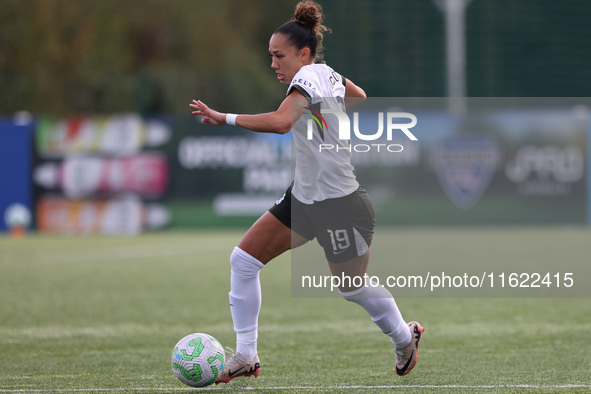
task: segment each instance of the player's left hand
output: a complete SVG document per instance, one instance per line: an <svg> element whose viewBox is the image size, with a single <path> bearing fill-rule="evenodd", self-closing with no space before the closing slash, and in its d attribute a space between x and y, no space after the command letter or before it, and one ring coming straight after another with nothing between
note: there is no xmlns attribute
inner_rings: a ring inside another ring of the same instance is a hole
<svg viewBox="0 0 591 394"><path fill-rule="evenodd" d="M221 113L210 108L206 104L199 100L192 100L192 102L189 106L195 110L191 112L194 115L204 116L201 120L202 123L210 124L215 126L219 126L225 124L226 114Z"/></svg>

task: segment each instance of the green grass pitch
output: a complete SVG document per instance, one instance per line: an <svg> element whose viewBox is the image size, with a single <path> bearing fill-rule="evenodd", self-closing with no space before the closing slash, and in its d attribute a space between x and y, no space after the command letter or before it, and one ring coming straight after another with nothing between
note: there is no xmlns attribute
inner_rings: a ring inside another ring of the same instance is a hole
<svg viewBox="0 0 591 394"><path fill-rule="evenodd" d="M243 233L239 231L159 232L135 237L49 237L33 235L21 241L0 237L0 392L171 392L192 390L178 381L171 371L170 356L174 343L191 332L206 332L216 337L225 346L234 346L234 336L228 304L230 252ZM228 384L201 389L214 391L253 392L440 392L591 392L591 299L396 298L406 320L419 320L426 330L420 345L420 358L416 369L403 378L395 375L390 343L358 306L339 299L290 298L290 256L284 255L262 270L263 306L260 317L259 347L262 369L258 379L237 379ZM401 248L426 254L425 249L449 235L479 237L477 228L427 228L408 231L401 229L390 230ZM564 254L591 255L588 229L526 228L522 233L545 246L555 241L566 230L573 240ZM506 228L483 231L483 243L504 245ZM561 247L558 243L548 257L556 259ZM481 256L494 265L494 254Z"/></svg>

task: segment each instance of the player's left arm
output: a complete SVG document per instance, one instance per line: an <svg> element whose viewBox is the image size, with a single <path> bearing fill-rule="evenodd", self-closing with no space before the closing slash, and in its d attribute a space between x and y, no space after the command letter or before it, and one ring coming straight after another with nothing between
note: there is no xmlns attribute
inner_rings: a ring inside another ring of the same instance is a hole
<svg viewBox="0 0 591 394"><path fill-rule="evenodd" d="M306 98L294 88L284 100L276 111L266 113L247 115L238 115L235 120L235 124L240 127L257 132L284 134L290 131L293 123L301 116L307 104ZM226 124L226 113L222 113L209 108L206 104L199 100L193 100L189 107L194 108L193 114L203 116L202 122L216 126Z"/></svg>
<svg viewBox="0 0 591 394"><path fill-rule="evenodd" d="M359 104L365 100L367 96L365 92L362 88L355 84L350 80L343 77L343 83L345 86L345 105L347 109L349 109Z"/></svg>

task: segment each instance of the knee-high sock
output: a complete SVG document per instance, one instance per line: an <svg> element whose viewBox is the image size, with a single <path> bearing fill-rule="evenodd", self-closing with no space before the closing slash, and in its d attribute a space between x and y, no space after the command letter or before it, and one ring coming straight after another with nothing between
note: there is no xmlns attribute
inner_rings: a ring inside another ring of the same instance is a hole
<svg viewBox="0 0 591 394"><path fill-rule="evenodd" d="M375 287L369 286L365 286L361 288L350 292L339 292L344 299L358 304L369 314L372 320L385 334L389 336L394 346L398 348L408 346L411 341L411 333L398 308L392 296L388 290L380 286Z"/></svg>
<svg viewBox="0 0 591 394"><path fill-rule="evenodd" d="M238 247L235 247L230 258L231 268L231 289L229 295L230 307L235 331L237 335L237 347L236 352L241 354L249 360L255 357L257 353L258 323L258 318L262 300L259 276L260 270L265 265Z"/></svg>

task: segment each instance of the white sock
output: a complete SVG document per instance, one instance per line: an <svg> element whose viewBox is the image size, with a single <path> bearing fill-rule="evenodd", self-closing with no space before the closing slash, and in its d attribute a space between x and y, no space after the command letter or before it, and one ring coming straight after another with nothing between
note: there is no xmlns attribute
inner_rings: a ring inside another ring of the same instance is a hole
<svg viewBox="0 0 591 394"><path fill-rule="evenodd" d="M348 292L339 292L344 299L359 304L370 316L373 322L389 337L396 348L406 347L411 343L412 337L407 324L402 317L400 312L390 292L383 287L379 286L375 287L370 286L366 286L354 291Z"/></svg>
<svg viewBox="0 0 591 394"><path fill-rule="evenodd" d="M240 353L248 360L254 359L257 354L258 322L258 317L262 300L259 276L260 270L265 265L238 247L235 247L230 258L231 268L231 290L229 294L230 306L234 327L237 337L236 352Z"/></svg>
<svg viewBox="0 0 591 394"><path fill-rule="evenodd" d="M238 333L237 332L236 353L239 353L245 357L247 361L253 360L257 354L257 347L258 331L259 330L255 329L250 331Z"/></svg>

